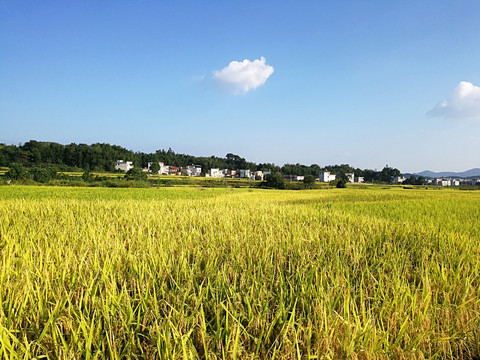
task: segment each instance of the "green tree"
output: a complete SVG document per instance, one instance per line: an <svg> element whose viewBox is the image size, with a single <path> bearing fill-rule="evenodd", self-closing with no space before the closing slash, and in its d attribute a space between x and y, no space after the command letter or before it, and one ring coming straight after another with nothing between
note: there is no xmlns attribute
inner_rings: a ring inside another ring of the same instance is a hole
<svg viewBox="0 0 480 360"><path fill-rule="evenodd" d="M417 180L415 176L413 175L410 176L410 177L404 180L402 184L405 185L415 185Z"/></svg>
<svg viewBox="0 0 480 360"><path fill-rule="evenodd" d="M345 179L341 178L337 180L335 180L336 184L336 188L346 188L347 186L347 181Z"/></svg>
<svg viewBox="0 0 480 360"><path fill-rule="evenodd" d="M24 180L28 178L28 173L24 166L18 163L12 163L9 168L9 170L6 174L7 178L9 178L15 180Z"/></svg>
<svg viewBox="0 0 480 360"><path fill-rule="evenodd" d="M154 161L150 166L150 170L152 174L158 174L159 170L160 170L160 166L158 162L156 161Z"/></svg>
<svg viewBox="0 0 480 360"><path fill-rule="evenodd" d="M37 167L30 170L31 175L33 176L33 180L37 182L44 183L45 183L49 182L52 178L51 173L48 169L40 168Z"/></svg>
<svg viewBox="0 0 480 360"><path fill-rule="evenodd" d="M262 186L269 188L284 189L286 188L285 181L281 173L277 173L266 176L266 181L262 182Z"/></svg>
<svg viewBox="0 0 480 360"><path fill-rule="evenodd" d="M416 185L425 185L427 182L425 178L426 177L421 176L417 178L416 181Z"/></svg>
<svg viewBox="0 0 480 360"><path fill-rule="evenodd" d="M304 178L303 182L305 187L308 188L312 188L315 183L315 177L312 175L305 175Z"/></svg>
<svg viewBox="0 0 480 360"><path fill-rule="evenodd" d="M338 180L342 179L346 181L347 183L349 180L349 179L344 170L340 170L336 172L336 179Z"/></svg>
<svg viewBox="0 0 480 360"><path fill-rule="evenodd" d="M392 183L394 178L396 177L400 177L401 173L398 169L389 167L387 164L382 170L379 175L379 180L388 183Z"/></svg>
<svg viewBox="0 0 480 360"><path fill-rule="evenodd" d="M139 168L138 168L135 167L129 170L128 170L125 176L126 179L129 180L147 180L147 174L144 172Z"/></svg>

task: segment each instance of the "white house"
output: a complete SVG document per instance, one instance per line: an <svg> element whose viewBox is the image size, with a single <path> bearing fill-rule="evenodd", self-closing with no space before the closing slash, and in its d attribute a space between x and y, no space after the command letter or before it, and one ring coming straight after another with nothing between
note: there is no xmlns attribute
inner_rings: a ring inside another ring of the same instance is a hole
<svg viewBox="0 0 480 360"><path fill-rule="evenodd" d="M364 177L355 177L355 182L358 183L363 183L364 181Z"/></svg>
<svg viewBox="0 0 480 360"><path fill-rule="evenodd" d="M169 170L167 165L166 167L163 162L158 162L160 168L157 174L163 175L167 175L169 174ZM151 169L152 162L148 162L147 166L148 168L148 172L152 172Z"/></svg>
<svg viewBox="0 0 480 360"><path fill-rule="evenodd" d="M398 177L394 177L394 179L393 179L395 183L403 183L406 179L405 177L401 176L396 176Z"/></svg>
<svg viewBox="0 0 480 360"><path fill-rule="evenodd" d="M115 170L120 170L126 172L133 168L134 167L133 162L129 161L119 160L116 161Z"/></svg>
<svg viewBox="0 0 480 360"><path fill-rule="evenodd" d="M223 177L226 177L231 178L235 177L236 173L236 171L235 170L225 169L220 170L222 171Z"/></svg>
<svg viewBox="0 0 480 360"><path fill-rule="evenodd" d="M179 173L180 169L179 167L173 166L166 166L167 172L168 170L168 175L177 175Z"/></svg>
<svg viewBox="0 0 480 360"><path fill-rule="evenodd" d="M347 177L349 182L351 183L355 182L355 178L354 173L347 173L345 174Z"/></svg>
<svg viewBox="0 0 480 360"><path fill-rule="evenodd" d="M241 169L239 173L239 177L242 178L251 178L251 171L248 169Z"/></svg>
<svg viewBox="0 0 480 360"><path fill-rule="evenodd" d="M328 171L324 171L319 174L319 181L322 182L327 182L334 181L336 177L336 175L334 174L332 174Z"/></svg>
<svg viewBox="0 0 480 360"><path fill-rule="evenodd" d="M264 175L263 171L256 171L254 174L254 175L253 179L257 179L263 181L264 179Z"/></svg>
<svg viewBox="0 0 480 360"><path fill-rule="evenodd" d="M439 184L442 186L451 186L451 180L449 179L442 179L441 183Z"/></svg>
<svg viewBox="0 0 480 360"><path fill-rule="evenodd" d="M209 170L207 174L209 177L216 178L221 178L225 177L225 175L222 170L221 170L217 168L213 168Z"/></svg>
<svg viewBox="0 0 480 360"><path fill-rule="evenodd" d="M435 185L442 186L451 186L451 180L449 179L435 178L432 183Z"/></svg>
<svg viewBox="0 0 480 360"><path fill-rule="evenodd" d="M195 165L191 164L193 165L189 165L186 167L182 167L181 171L182 175L190 176L194 176L197 177L201 175L201 166L199 165Z"/></svg>

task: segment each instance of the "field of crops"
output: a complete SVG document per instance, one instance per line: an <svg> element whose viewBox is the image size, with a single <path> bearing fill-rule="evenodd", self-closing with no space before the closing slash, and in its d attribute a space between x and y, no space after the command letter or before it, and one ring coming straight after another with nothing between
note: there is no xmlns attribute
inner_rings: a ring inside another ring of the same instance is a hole
<svg viewBox="0 0 480 360"><path fill-rule="evenodd" d="M130 189L0 186L0 358L99 359L143 358L176 359L478 359L480 349L480 191L405 189L398 188L334 189L303 191L182 187Z"/></svg>

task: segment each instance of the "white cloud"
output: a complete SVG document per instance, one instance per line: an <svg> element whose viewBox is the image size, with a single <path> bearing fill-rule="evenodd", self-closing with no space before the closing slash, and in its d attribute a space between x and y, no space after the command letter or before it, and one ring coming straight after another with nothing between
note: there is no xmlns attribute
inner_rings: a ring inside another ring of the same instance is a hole
<svg viewBox="0 0 480 360"><path fill-rule="evenodd" d="M431 110L426 114L434 116L457 119L463 119L467 118L474 119L480 119L480 87L476 86L469 82L463 81L457 85L449 98L439 103Z"/></svg>
<svg viewBox="0 0 480 360"><path fill-rule="evenodd" d="M275 72L273 67L265 63L265 57L251 61L246 59L241 62L235 61L231 61L226 68L213 72L213 79L220 88L234 94L238 94L245 93L264 84L268 78Z"/></svg>

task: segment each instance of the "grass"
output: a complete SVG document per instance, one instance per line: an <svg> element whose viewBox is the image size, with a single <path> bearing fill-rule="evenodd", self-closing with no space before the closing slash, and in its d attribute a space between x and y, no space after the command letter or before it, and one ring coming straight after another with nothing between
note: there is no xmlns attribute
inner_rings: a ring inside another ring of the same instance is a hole
<svg viewBox="0 0 480 360"><path fill-rule="evenodd" d="M275 359L473 359L480 354L480 213L480 193L449 190L436 191L398 188L334 189L301 192L252 189L169 188L127 189L3 186L0 190L0 358L58 358Z"/></svg>

